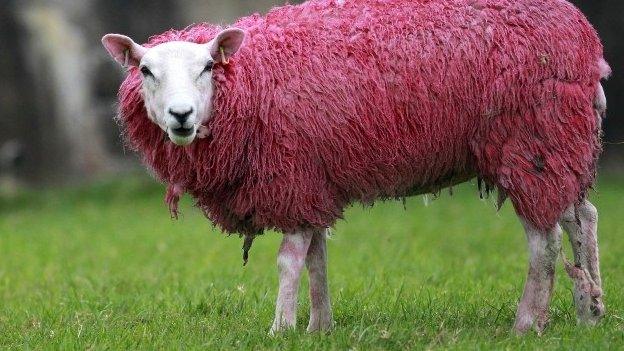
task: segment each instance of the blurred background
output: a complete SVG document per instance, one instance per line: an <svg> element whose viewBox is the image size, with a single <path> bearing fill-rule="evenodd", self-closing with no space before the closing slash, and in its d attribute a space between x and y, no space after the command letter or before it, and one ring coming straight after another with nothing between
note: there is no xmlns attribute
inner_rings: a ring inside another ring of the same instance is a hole
<svg viewBox="0 0 624 351"><path fill-rule="evenodd" d="M82 183L103 177L131 172L139 168L136 156L125 151L114 121L116 93L123 76L122 70L110 60L99 42L103 34L111 32L128 34L138 42L145 42L150 35L204 21L227 24L239 17L257 12L265 13L272 6L284 4L281 0L0 0L0 128L0 194L10 194L21 188L41 187ZM621 172L624 167L624 126L624 75L620 73L621 59L624 55L624 0L575 0L575 4L581 8L598 30L605 44L606 57L615 72L605 86L609 102L608 118L605 124L605 153L601 162L603 171Z"/></svg>

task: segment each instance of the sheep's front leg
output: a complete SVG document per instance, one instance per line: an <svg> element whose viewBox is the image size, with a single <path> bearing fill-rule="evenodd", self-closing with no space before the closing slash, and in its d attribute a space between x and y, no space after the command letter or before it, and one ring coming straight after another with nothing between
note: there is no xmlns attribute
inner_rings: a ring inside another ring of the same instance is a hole
<svg viewBox="0 0 624 351"><path fill-rule="evenodd" d="M307 332L326 331L332 328L333 322L327 276L327 257L326 238L328 234L328 228L314 233L307 253L306 264L309 272L310 286L310 299L311 303L310 310L310 317Z"/></svg>
<svg viewBox="0 0 624 351"><path fill-rule="evenodd" d="M598 214L596 208L586 200L577 206L571 206L563 215L560 222L562 226L568 234L574 256L574 266L566 262L566 270L568 274L574 281L574 298L578 321L583 324L594 325L601 319L605 312L602 296L601 280L599 266L599 256L597 232L597 220Z"/></svg>
<svg viewBox="0 0 624 351"><path fill-rule="evenodd" d="M555 269L555 264L561 248L561 227L557 224L553 229L545 231L541 231L534 228L528 223L522 220L526 233L530 254L530 262L528 275L523 294L518 307L514 329L517 333L522 334L526 332L532 327L540 334L545 327L548 321L549 306L554 283Z"/></svg>
<svg viewBox="0 0 624 351"><path fill-rule="evenodd" d="M314 231L303 231L290 234L284 234L283 240L281 244L277 259L279 275L279 290L276 305L275 319L269 333L273 335L283 330L295 327L296 323L297 296L301 273L304 266L307 254Z"/></svg>

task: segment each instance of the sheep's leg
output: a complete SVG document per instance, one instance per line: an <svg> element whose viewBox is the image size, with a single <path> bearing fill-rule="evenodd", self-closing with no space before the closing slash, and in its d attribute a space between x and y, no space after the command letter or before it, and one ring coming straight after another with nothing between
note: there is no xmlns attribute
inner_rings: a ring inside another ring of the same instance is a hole
<svg viewBox="0 0 624 351"><path fill-rule="evenodd" d="M270 330L271 335L286 329L295 327L296 321L297 296L301 273L304 266L309 246L314 232L312 231L304 231L290 234L284 234L283 240L280 247L277 260L279 275L279 290L276 305L275 319Z"/></svg>
<svg viewBox="0 0 624 351"><path fill-rule="evenodd" d="M314 233L307 254L306 261L306 265L309 272L310 286L310 299L311 303L310 312L310 318L307 330L308 332L323 331L329 330L333 324L332 314L327 277L327 256L326 239L328 228Z"/></svg>
<svg viewBox="0 0 624 351"><path fill-rule="evenodd" d="M585 200L579 206L572 206L566 210L560 221L562 226L568 234L574 256L574 266L566 262L566 270L574 282L574 298L578 321L583 324L595 325L605 313L605 309L602 298L601 278L599 268L599 255L597 235L597 210L589 201Z"/></svg>
<svg viewBox="0 0 624 351"><path fill-rule="evenodd" d="M557 224L553 229L546 231L541 231L534 228L527 222L522 221L526 233L530 255L530 261L528 275L523 294L518 307L514 329L517 333L521 334L527 332L532 326L538 333L541 333L548 321L548 311L554 283L555 267L556 262L561 246L561 227Z"/></svg>

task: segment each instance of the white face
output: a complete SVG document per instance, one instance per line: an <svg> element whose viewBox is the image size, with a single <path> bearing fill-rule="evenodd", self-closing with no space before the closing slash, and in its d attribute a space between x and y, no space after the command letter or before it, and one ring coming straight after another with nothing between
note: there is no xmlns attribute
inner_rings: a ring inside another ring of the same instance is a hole
<svg viewBox="0 0 624 351"><path fill-rule="evenodd" d="M212 68L215 63L212 57L208 46L184 42L169 42L157 46L149 50L142 58L139 66L142 76L142 93L149 118L167 132L170 139L177 145L188 145L195 139L199 126L210 116L213 91Z"/></svg>
<svg viewBox="0 0 624 351"><path fill-rule="evenodd" d="M211 106L214 87L212 76L212 67L218 63L227 64L229 58L239 49L244 37L244 32L239 29L227 29L218 34L211 42L204 44L177 41L164 43L149 49L139 45L127 37L115 34L108 34L102 40L105 47L114 59L124 65L138 66L142 76L142 93L149 119L166 131L172 143L183 146L191 144L198 135L203 123L207 121L211 113Z"/></svg>

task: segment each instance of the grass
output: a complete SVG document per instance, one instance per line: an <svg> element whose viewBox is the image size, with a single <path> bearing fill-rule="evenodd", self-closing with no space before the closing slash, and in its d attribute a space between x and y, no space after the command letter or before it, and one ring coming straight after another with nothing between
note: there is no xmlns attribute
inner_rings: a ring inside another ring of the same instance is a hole
<svg viewBox="0 0 624 351"><path fill-rule="evenodd" d="M303 331L308 319L307 277L302 281L298 330L276 338L267 336L273 313L277 284L275 257L281 235L269 233L255 242L248 267L242 268L241 243L236 237L224 238L185 198L181 220L172 222L162 201L163 187L149 180L136 178L99 184L84 188L26 193L15 198L0 200L0 348L17 349L347 349L358 350L383 349L621 349L624 345L624 250L622 212L624 205L624 179L614 177L601 180L593 199L600 212L600 240L608 315L597 328L576 327L570 284L560 265L551 310L551 324L542 338L532 334L519 338L510 333L517 301L521 293L527 267L527 251L523 233L509 203L497 214L491 201L479 201L474 183L459 187L452 197L446 194L425 208L421 197L409 199L404 207L400 202L379 203L373 208L352 207L346 212L346 220L339 223L329 244L329 277L337 328L329 335L308 335Z"/></svg>

